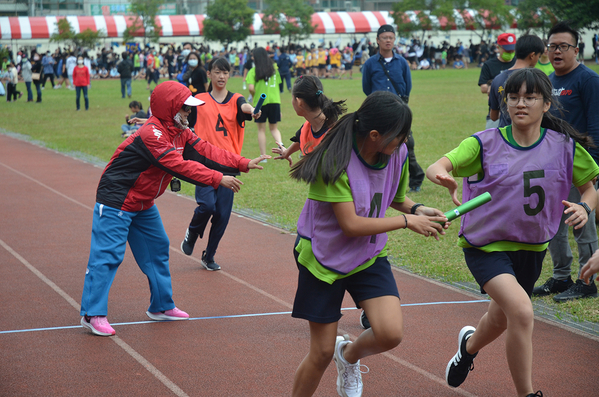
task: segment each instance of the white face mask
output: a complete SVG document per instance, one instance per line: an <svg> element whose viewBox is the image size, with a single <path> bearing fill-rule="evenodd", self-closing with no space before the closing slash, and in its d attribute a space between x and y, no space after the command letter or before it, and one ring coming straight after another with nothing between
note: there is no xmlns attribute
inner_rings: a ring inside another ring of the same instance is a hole
<svg viewBox="0 0 599 397"><path fill-rule="evenodd" d="M82 64L85 62L81 59L80 59L76 61L78 62L77 63L81 65Z"/></svg>
<svg viewBox="0 0 599 397"><path fill-rule="evenodd" d="M187 57L191 51L187 49L186 49L182 51L181 54L182 56Z"/></svg>
<svg viewBox="0 0 599 397"><path fill-rule="evenodd" d="M188 62L188 64L192 67L196 67L198 64L198 60L196 59L190 59Z"/></svg>

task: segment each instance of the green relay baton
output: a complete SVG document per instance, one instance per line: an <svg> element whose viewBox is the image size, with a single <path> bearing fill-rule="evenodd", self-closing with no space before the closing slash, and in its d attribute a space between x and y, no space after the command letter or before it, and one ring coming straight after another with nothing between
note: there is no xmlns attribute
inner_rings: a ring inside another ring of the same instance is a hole
<svg viewBox="0 0 599 397"><path fill-rule="evenodd" d="M444 213L448 220L448 221L452 221L457 218L491 201L492 198L489 192L486 192L466 202L459 206L454 209ZM437 222L441 224L444 224L444 222Z"/></svg>

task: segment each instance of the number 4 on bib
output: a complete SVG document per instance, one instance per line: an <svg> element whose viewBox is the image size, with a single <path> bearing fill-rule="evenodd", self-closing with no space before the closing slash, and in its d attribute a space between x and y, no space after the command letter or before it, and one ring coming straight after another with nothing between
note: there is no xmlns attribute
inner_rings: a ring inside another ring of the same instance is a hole
<svg viewBox="0 0 599 397"><path fill-rule="evenodd" d="M220 114L218 114L217 124L216 125L215 130L217 131L221 131L223 132L223 136L228 136L228 133L226 128L225 128L223 120Z"/></svg>

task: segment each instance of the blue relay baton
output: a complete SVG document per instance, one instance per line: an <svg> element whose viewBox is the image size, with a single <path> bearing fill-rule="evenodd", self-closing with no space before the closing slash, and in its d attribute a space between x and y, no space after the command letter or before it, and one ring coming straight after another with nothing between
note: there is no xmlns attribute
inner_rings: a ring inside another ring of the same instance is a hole
<svg viewBox="0 0 599 397"><path fill-rule="evenodd" d="M260 95L258 102L254 110L254 114L255 114L259 113L264 102L266 98L266 93L265 95L264 93Z"/></svg>

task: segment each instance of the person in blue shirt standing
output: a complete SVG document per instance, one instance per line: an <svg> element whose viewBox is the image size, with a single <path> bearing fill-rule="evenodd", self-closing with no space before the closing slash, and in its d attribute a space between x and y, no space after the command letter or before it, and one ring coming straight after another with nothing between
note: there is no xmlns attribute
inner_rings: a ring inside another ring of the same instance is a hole
<svg viewBox="0 0 599 397"><path fill-rule="evenodd" d="M394 28L390 25L382 25L377 32L377 43L379 47L379 53L369 58L362 66L362 81L363 91L367 96L376 91L388 91L400 96L404 102L408 103L412 85L410 67L405 58L393 51L396 36ZM407 142L409 165L409 193L419 193L425 175L423 170L417 161L414 150L415 143L411 130ZM363 328L370 328L370 324L363 310L359 321Z"/></svg>
<svg viewBox="0 0 599 397"><path fill-rule="evenodd" d="M290 58L285 47L281 47L281 53L278 58L277 64L281 78L280 88L280 92L283 93L283 81L286 81L288 91L291 92L291 71L290 69L292 65Z"/></svg>
<svg viewBox="0 0 599 397"><path fill-rule="evenodd" d="M579 50L579 33L564 22L560 22L551 28L548 35L548 57L555 70L549 77L553 86L553 94L558 100L564 112L557 112L559 116L577 129L580 133L591 137L597 146L588 150L595 161L599 165L599 111L599 75L576 60ZM552 299L557 302L566 302L574 299L595 297L599 294L592 276L588 282L583 281L580 270L575 283L570 276L573 257L568 239L568 229L561 226L548 248L553 262L553 276L543 284L534 288L533 295L542 296L558 293ZM580 268L584 266L599 247L596 229L595 212L587 209L589 221L581 228L574 231L574 237L578 247ZM577 189L572 188L567 201L580 202L580 195ZM562 224L569 214L563 214Z"/></svg>
<svg viewBox="0 0 599 397"><path fill-rule="evenodd" d="M48 51L42 59L43 72L43 76L42 89L44 89L47 80L50 79L51 84L54 89L54 70L53 66L55 62L49 51Z"/></svg>
<svg viewBox="0 0 599 397"><path fill-rule="evenodd" d="M379 47L379 53L369 58L362 66L362 80L363 92L368 95L375 91L388 91L397 94L407 103L408 103L412 85L410 68L408 62L400 55L393 52L394 45L396 36L394 28L390 25L382 25L377 32L377 43ZM409 156L409 183L410 193L415 193L419 192L425 175L424 172L418 163L414 151L414 139L411 132L407 144Z"/></svg>

